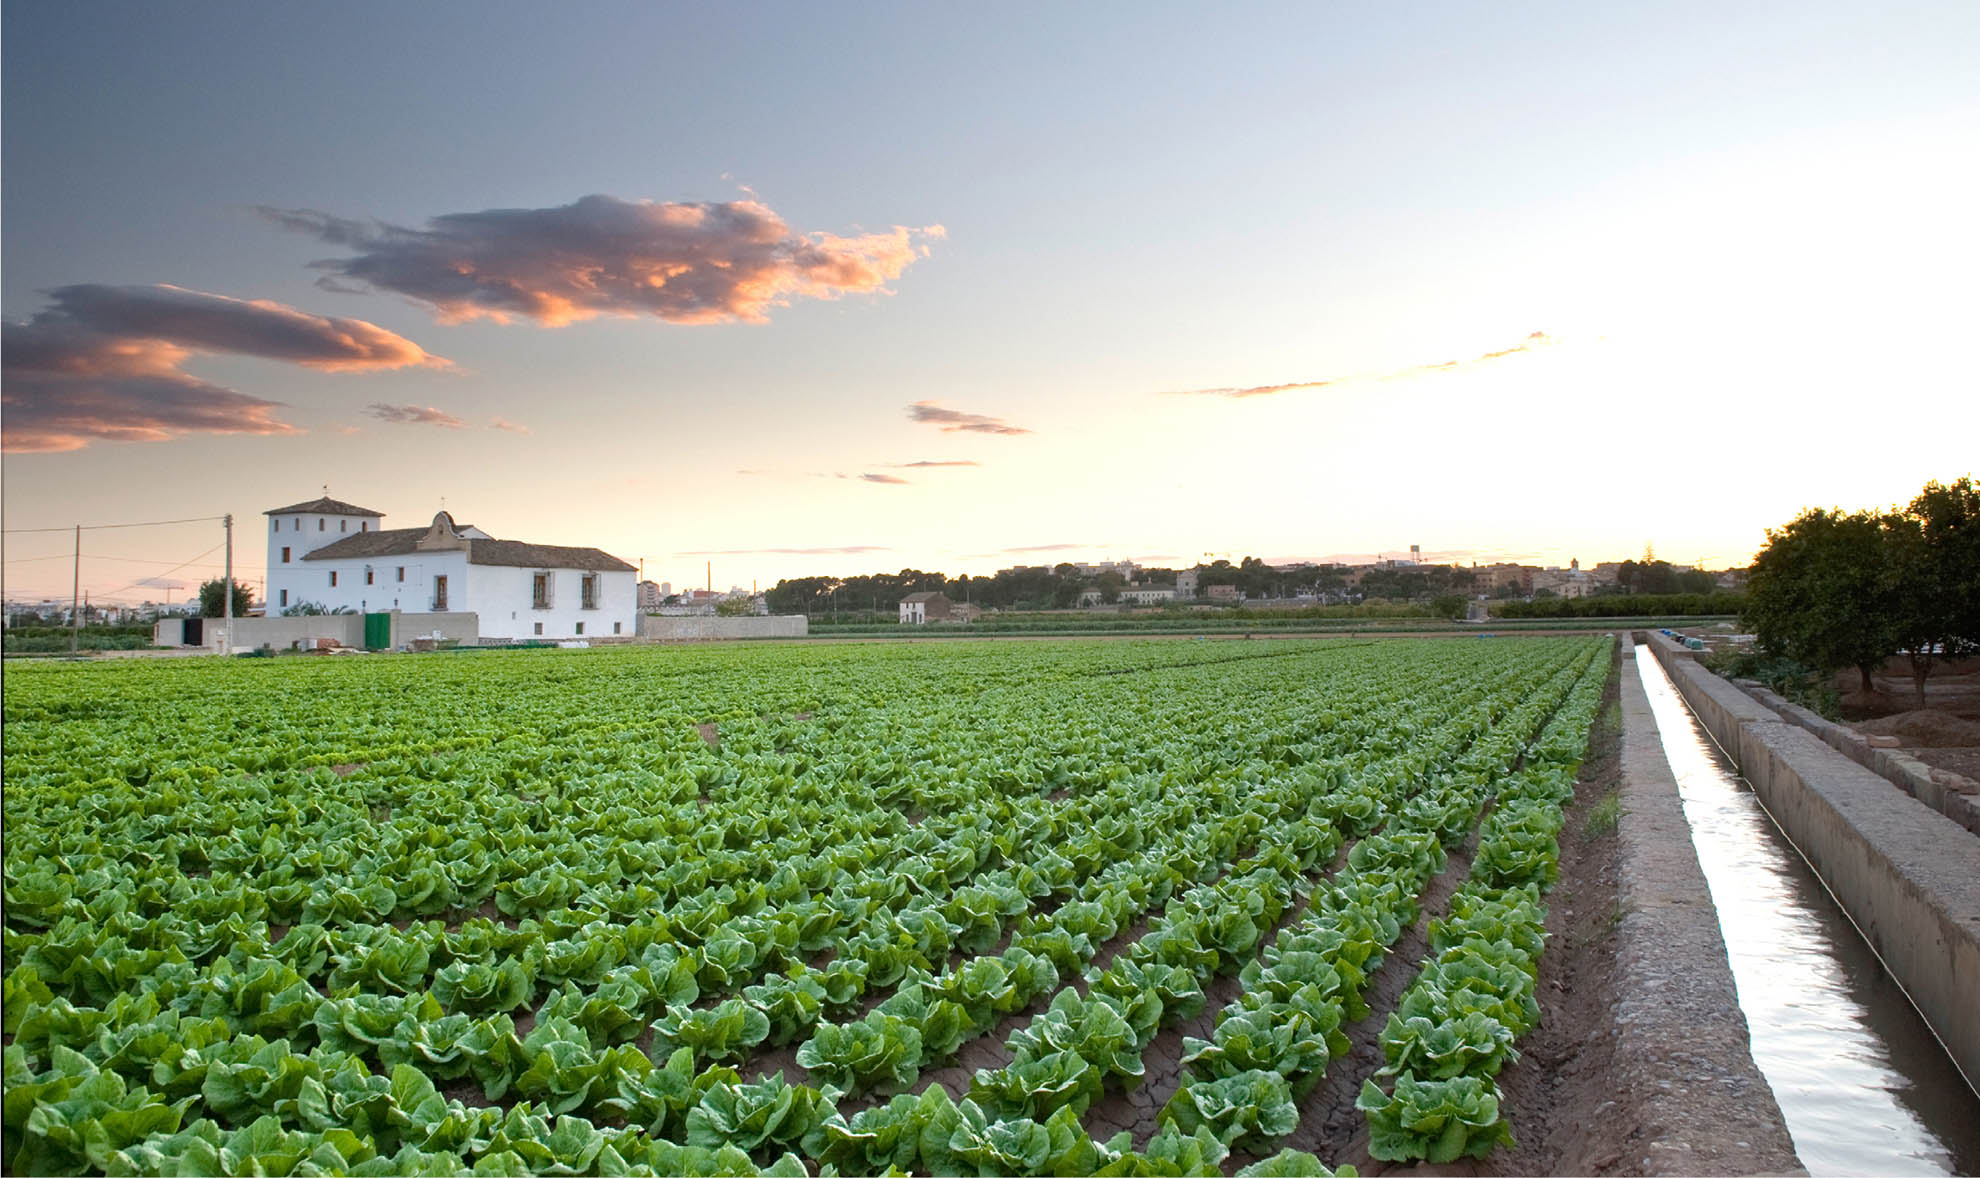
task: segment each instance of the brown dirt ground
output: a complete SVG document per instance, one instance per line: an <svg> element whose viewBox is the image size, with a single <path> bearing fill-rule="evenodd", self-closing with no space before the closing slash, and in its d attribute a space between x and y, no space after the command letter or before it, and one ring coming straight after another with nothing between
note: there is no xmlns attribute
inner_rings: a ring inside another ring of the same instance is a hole
<svg viewBox="0 0 1980 1178"><path fill-rule="evenodd" d="M1853 728L1868 735L1896 736L1906 753L1930 766L1980 782L1980 659L1965 658L1936 666L1926 685L1926 707L1918 709L1914 687L1901 660L1891 660L1873 678L1875 693L1846 690L1860 685L1853 672L1838 678L1843 712Z"/></svg>
<svg viewBox="0 0 1980 1178"><path fill-rule="evenodd" d="M1857 722L1850 726L1865 734L1897 736L1906 748L1947 748L1980 746L1980 721L1970 720L1936 708L1926 708Z"/></svg>
<svg viewBox="0 0 1980 1178"><path fill-rule="evenodd" d="M1845 720L1852 722L1897 716L1901 712L1921 710L1908 661L1901 657L1888 660L1873 672L1871 692L1862 691L1859 673L1853 669L1838 674L1834 682ZM1980 720L1980 658L1970 657L1936 662L1925 684L1924 710L1938 711L1972 720Z"/></svg>

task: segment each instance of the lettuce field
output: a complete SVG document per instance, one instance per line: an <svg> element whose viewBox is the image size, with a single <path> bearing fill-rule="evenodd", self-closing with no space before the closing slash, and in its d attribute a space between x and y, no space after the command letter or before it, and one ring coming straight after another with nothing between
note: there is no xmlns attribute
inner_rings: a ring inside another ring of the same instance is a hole
<svg viewBox="0 0 1980 1178"><path fill-rule="evenodd" d="M348 658L9 665L5 678L4 1170L18 1174L1324 1174L1344 1145L1315 1136L1315 1085L1344 1066L1350 1027L1379 1025L1383 1063L1361 1084L1357 1125L1380 1160L1482 1158L1512 1138L1494 1079L1542 1015L1535 990L1560 826L1612 662L1609 639L1024 643L532 651ZM1369 1006L1378 970L1408 977L1399 1000ZM1420 926L1429 950L1413 961L1389 950ZM1430 911L1423 898L1460 860L1468 868Z"/></svg>

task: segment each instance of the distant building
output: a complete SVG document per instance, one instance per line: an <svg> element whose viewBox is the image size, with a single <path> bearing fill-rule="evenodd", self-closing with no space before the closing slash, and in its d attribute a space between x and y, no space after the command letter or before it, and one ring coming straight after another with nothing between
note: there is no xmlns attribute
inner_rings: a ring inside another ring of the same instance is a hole
<svg viewBox="0 0 1980 1178"><path fill-rule="evenodd" d="M657 611L667 595L665 586L649 580L638 581L637 592L637 607L642 612Z"/></svg>
<svg viewBox="0 0 1980 1178"><path fill-rule="evenodd" d="M1175 598L1186 600L1194 599L1198 594L1199 573L1197 569L1193 568L1179 571L1176 575L1175 588Z"/></svg>
<svg viewBox="0 0 1980 1178"><path fill-rule="evenodd" d="M500 540L471 525L459 525L443 510L425 528L381 529L382 513L327 498L268 510L267 611L272 616L306 603L331 611L427 613L471 612L477 615L480 636L490 638L630 636L636 633L636 567L598 549Z"/></svg>
<svg viewBox="0 0 1980 1178"><path fill-rule="evenodd" d="M1235 585L1209 585L1205 591L1205 595L1210 602L1222 604L1235 604L1243 598Z"/></svg>
<svg viewBox="0 0 1980 1178"><path fill-rule="evenodd" d="M1176 587L1167 585L1147 585L1139 586L1131 585L1119 591L1119 599L1122 603L1137 605L1159 605L1175 600L1177 596Z"/></svg>
<svg viewBox="0 0 1980 1178"><path fill-rule="evenodd" d="M932 621L945 621L951 618L952 604L945 594L938 591L912 593L899 602L899 622L903 624L922 624Z"/></svg>
<svg viewBox="0 0 1980 1178"><path fill-rule="evenodd" d="M1125 579L1131 580L1141 569L1134 561L1123 561L1105 561L1097 563L1078 562L1073 564L1074 569L1083 576L1095 576L1107 573L1117 573Z"/></svg>
<svg viewBox="0 0 1980 1178"><path fill-rule="evenodd" d="M1475 569L1477 587L1487 592L1497 592L1510 588L1522 594L1531 593L1535 586L1534 575L1538 570L1528 566L1501 562Z"/></svg>
<svg viewBox="0 0 1980 1178"><path fill-rule="evenodd" d="M677 596L669 595L664 598L659 612L664 616L711 616L715 614L717 605L728 595L705 589L691 589Z"/></svg>

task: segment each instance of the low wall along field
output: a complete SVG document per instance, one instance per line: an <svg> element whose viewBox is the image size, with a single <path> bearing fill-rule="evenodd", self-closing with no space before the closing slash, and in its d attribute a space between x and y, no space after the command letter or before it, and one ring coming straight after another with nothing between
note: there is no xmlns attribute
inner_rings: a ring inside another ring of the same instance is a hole
<svg viewBox="0 0 1980 1178"><path fill-rule="evenodd" d="M641 615L639 623L639 638L654 641L713 641L764 638L804 638L808 631L808 621L803 615L750 617Z"/></svg>
<svg viewBox="0 0 1980 1178"><path fill-rule="evenodd" d="M1544 1140L1545 1106L1514 1110L1500 1079L1563 992L1540 984L1564 818L1614 662L1609 638L1555 637L1485 642L963 643L495 651L464 658L205 660L23 665L5 676L8 1172L324 1171L739 1173L984 1173L1328 1172L1322 1163L1426 1160L1530 1171L1546 1162L1510 1151L1519 1116ZM1538 1102L1555 1088L1531 1074L1516 1088Z"/></svg>

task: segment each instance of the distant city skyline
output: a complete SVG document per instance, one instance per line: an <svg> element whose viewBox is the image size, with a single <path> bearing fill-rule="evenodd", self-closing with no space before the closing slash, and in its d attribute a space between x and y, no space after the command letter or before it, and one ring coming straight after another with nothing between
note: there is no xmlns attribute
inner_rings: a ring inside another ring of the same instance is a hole
<svg viewBox="0 0 1980 1178"><path fill-rule="evenodd" d="M952 578L992 576L1001 569L1128 561L1150 569L1187 569L1225 559L1234 565L1251 556L1277 567L1303 563L1355 565L1411 560L1408 546L1374 552L1333 552L1316 556L1208 551L1194 557L1166 554L1126 555L1068 550L1024 550L1017 555L996 557L1006 563L985 567L990 555L977 556L965 566L860 564L854 555L822 554L818 559L830 559L833 567L826 571L805 563L803 553L785 556L793 564L775 577L731 580L705 567L716 558L705 553L701 577L662 577L648 569L641 580L677 585L679 593L704 587L711 577L720 592L753 587L759 591L769 590L780 580L814 576L855 576L896 572L910 567ZM182 568L175 577L144 577L159 584L125 582L109 593L86 588L94 574L85 571L85 596L103 605L165 604L165 581L180 602L197 592L200 583L224 574L224 561L203 561ZM1422 551L1416 559L1425 564L1459 565L1507 563L1564 568L1577 559L1584 570L1601 563L1644 559L1644 552L1586 560L1574 555L1555 558L1551 549L1536 549L1527 554L1464 549ZM42 579L18 578L10 568L5 597L10 602L53 600L66 603L70 598L66 580L60 586ZM240 545L246 533L236 517L235 575L241 583L257 588L265 583L264 547L256 547L254 556L245 556ZM1685 559L1659 552L1654 557L1681 567L1702 567L1713 571L1745 565L1745 561L1718 564L1700 559ZM62 562L60 577L67 578L74 564L71 550L30 559L32 563ZM93 554L90 549L92 531L85 530L83 565L125 559ZM263 535L257 527L249 530L257 539ZM393 523L388 516L386 526L413 526ZM219 528L218 521L199 521Z"/></svg>
<svg viewBox="0 0 1980 1178"><path fill-rule="evenodd" d="M564 11L504 0L341 6L334 38L308 8L194 0L173 6L14 4L0 8L0 312L5 321L0 480L7 596L67 596L72 525L236 515L238 575L262 578L261 511L330 491L414 527L442 507L504 538L601 548L679 585L757 582L908 567L976 575L1032 558L1190 560L1207 543L1240 555L1424 551L1555 564L1632 558L1649 542L1676 564L1743 565L1773 527L1808 506L1883 507L1974 469L1980 398L1970 355L1980 272L1978 6L1934 4L1409 6L1266 4L1235 12L1169 4L691 8L609 0ZM217 524L84 532L83 590L127 600L145 577L197 581L218 573Z"/></svg>

